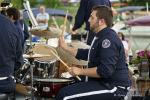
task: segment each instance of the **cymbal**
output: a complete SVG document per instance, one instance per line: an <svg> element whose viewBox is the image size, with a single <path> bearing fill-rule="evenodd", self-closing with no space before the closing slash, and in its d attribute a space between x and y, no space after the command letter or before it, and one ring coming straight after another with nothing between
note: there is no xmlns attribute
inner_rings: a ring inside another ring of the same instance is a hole
<svg viewBox="0 0 150 100"><path fill-rule="evenodd" d="M68 52L64 50L60 47L57 47L56 49L58 53L58 54L62 60L70 64L79 65L87 65L87 61L81 60L76 59L75 56L74 56ZM71 41L73 42L68 44L68 45L76 48L83 48L84 49L89 48L89 46L82 42L78 41Z"/></svg>
<svg viewBox="0 0 150 100"><path fill-rule="evenodd" d="M26 58L38 58L45 57L49 57L51 55L41 54L28 54L30 55L26 54L23 54L23 57Z"/></svg>
<svg viewBox="0 0 150 100"><path fill-rule="evenodd" d="M59 38L61 36L62 30L52 27L48 27L50 28L47 30L33 29L30 30L31 34L32 34L36 36L47 38Z"/></svg>
<svg viewBox="0 0 150 100"><path fill-rule="evenodd" d="M58 54L63 61L69 64L80 65L87 65L87 61L81 60L76 59L74 56L60 47L57 47L56 49L58 53Z"/></svg>
<svg viewBox="0 0 150 100"><path fill-rule="evenodd" d="M56 50L54 50L56 49L52 47L45 44L37 44L30 50L34 52L32 53L44 55L49 55L47 56L42 57L38 58L35 58L35 60L44 61L48 61L57 60L57 59L52 53L52 51L56 53L57 54Z"/></svg>

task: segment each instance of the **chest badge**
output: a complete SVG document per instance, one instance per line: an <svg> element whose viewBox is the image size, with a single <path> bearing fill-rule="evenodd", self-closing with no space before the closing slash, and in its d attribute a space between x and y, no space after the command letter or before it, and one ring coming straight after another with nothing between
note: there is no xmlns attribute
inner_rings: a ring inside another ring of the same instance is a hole
<svg viewBox="0 0 150 100"><path fill-rule="evenodd" d="M108 39L106 39L102 41L102 46L103 48L107 48L110 47L111 43Z"/></svg>

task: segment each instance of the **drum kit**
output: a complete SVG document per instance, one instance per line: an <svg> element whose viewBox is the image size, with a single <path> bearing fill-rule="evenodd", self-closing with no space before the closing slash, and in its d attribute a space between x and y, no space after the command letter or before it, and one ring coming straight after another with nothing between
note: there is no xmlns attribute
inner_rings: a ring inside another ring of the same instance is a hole
<svg viewBox="0 0 150 100"><path fill-rule="evenodd" d="M87 61L78 60L73 56L69 55L71 54L67 52L62 49L63 48L57 47L55 48L50 46L46 44L36 44L30 48L29 49L26 55L25 53L23 56L25 58L24 65L17 71L16 76L17 83L16 87L16 91L21 94L29 96L30 95L31 95L31 99L34 99L34 96L42 97L47 98L55 97L60 89L65 86L73 83L75 81L65 78L60 78L58 74L60 74L59 71L59 61L64 63L65 61L67 64L71 64L85 66L87 65ZM54 32L55 28L53 31L45 30L47 31L36 30L34 29L30 31L31 33L32 34L37 36L46 38L55 37L59 38L61 36L60 34L58 35L59 32ZM68 45L73 47L82 48L89 48L87 45L81 42L77 41L71 41L73 42L68 44Z"/></svg>

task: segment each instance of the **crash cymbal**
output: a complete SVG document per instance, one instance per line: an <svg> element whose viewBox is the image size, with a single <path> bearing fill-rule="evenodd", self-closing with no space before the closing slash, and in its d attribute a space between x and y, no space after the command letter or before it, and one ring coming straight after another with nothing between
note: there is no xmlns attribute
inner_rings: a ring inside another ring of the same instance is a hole
<svg viewBox="0 0 150 100"><path fill-rule="evenodd" d="M60 47L57 47L56 49L58 53L58 54L63 61L69 64L80 65L87 65L87 61L81 60L76 59L75 56L74 56ZM84 49L89 48L89 46L82 42L78 41L71 41L73 42L68 44L68 45L75 48L83 48Z"/></svg>
<svg viewBox="0 0 150 100"><path fill-rule="evenodd" d="M23 54L23 57L26 58L40 58L45 57L49 57L51 55L39 54Z"/></svg>
<svg viewBox="0 0 150 100"><path fill-rule="evenodd" d="M47 38L59 38L61 36L62 30L58 29L59 28L49 27L49 29L47 30L33 29L30 30L31 34L35 35L36 36Z"/></svg>

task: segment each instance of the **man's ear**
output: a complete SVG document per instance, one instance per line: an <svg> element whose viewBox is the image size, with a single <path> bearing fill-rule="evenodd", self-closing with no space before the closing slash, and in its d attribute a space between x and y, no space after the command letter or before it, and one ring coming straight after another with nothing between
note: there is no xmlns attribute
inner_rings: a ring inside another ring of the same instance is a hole
<svg viewBox="0 0 150 100"><path fill-rule="evenodd" d="M103 19L99 19L98 21L99 25L101 25L105 23L105 20Z"/></svg>

